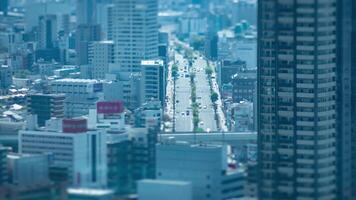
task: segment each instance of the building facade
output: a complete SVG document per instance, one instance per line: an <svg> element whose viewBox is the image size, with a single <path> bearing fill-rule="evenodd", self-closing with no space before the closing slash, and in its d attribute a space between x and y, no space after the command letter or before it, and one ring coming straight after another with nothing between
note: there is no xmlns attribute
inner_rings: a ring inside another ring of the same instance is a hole
<svg viewBox="0 0 356 200"><path fill-rule="evenodd" d="M113 63L114 61L114 45L113 41L99 41L95 42L91 42L88 47L88 62L90 66L91 72L91 77L94 79L105 79L105 73L106 75L109 71L109 65Z"/></svg>
<svg viewBox="0 0 356 200"><path fill-rule="evenodd" d="M99 81L95 80L87 79L72 79L68 78L66 79L62 79L56 80L51 82L50 89L51 93L58 94L66 94L65 103L65 117L77 117L89 114L89 108L95 108L96 102L103 98L103 83Z"/></svg>
<svg viewBox="0 0 356 200"><path fill-rule="evenodd" d="M208 199L230 199L243 197L244 193L244 183L245 179L242 171L229 167L231 166L227 158L228 152L227 145L216 145L204 143L194 144L188 142L176 141L172 137L157 145L157 166L156 175L158 180L171 180L191 182L192 186L193 200Z"/></svg>
<svg viewBox="0 0 356 200"><path fill-rule="evenodd" d="M32 94L34 95L29 95L27 98L27 105L28 113L37 115L37 119L38 125L40 127L45 125L46 121L53 117L59 118L63 118L64 116L64 107L65 95L63 94Z"/></svg>
<svg viewBox="0 0 356 200"><path fill-rule="evenodd" d="M310 1L289 1L261 0L258 6L259 21L258 38L258 188L258 199L337 199L337 131L336 106L337 85L336 81L337 63L336 59L337 45L337 0Z"/></svg>
<svg viewBox="0 0 356 200"><path fill-rule="evenodd" d="M157 0L113 0L114 7L111 14L112 19L108 20L112 22L112 38L108 37L115 42L115 64L118 64L120 71L127 72L139 72L141 67L141 60L154 59L158 59L158 24L157 20L158 8L158 4Z"/></svg>
<svg viewBox="0 0 356 200"><path fill-rule="evenodd" d="M165 83L166 77L165 68L163 60L145 60L141 61L141 73L142 77L141 82L141 90L140 95L141 105L146 102L153 100L158 100L162 103L162 105L165 100L165 88L166 84Z"/></svg>
<svg viewBox="0 0 356 200"><path fill-rule="evenodd" d="M87 121L84 119L52 119L47 124L46 129L35 129L21 130L19 133L19 152L26 154L37 154L50 153L53 157L53 165L60 167L66 167L69 173L68 176L71 186L80 187L105 187L107 184L107 178L106 135L105 131L99 130L87 130Z"/></svg>

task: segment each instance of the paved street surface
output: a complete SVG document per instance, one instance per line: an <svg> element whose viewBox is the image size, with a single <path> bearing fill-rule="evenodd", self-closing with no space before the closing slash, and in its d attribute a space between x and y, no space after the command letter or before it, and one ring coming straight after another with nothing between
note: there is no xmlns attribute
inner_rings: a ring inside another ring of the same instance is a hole
<svg viewBox="0 0 356 200"><path fill-rule="evenodd" d="M175 60L179 70L178 77L176 81L175 94L175 132L193 131L193 124L192 119L193 121L191 106L191 90L189 74L188 64L187 60L184 59L183 55L176 52L175 55Z"/></svg>
<svg viewBox="0 0 356 200"><path fill-rule="evenodd" d="M171 118L173 123L175 124L174 129L166 129L167 132L173 131L178 132L189 132L193 131L193 119L191 105L192 104L191 99L190 71L194 71L196 75L195 79L197 102L199 106L199 120L200 118L199 127L201 128L206 132L217 132L217 124L213 107L210 96L211 96L208 79L205 73L205 69L207 62L198 52L194 52L193 66L189 68L188 60L183 56L184 50L180 53L172 49L170 52L174 59L169 64L168 74L167 91L166 114ZM227 131L225 124L225 118L221 108L222 104L220 98L217 102L218 106L219 123L223 131ZM173 77L171 77L171 69L175 62L178 67L178 76L175 83L175 90L174 85ZM213 90L219 94L218 88L216 84L216 80L212 78ZM174 42L178 42L177 40L171 40L171 46L174 46ZM186 44L179 42L185 48L189 48ZM213 68L214 63L210 62L210 64ZM213 76L216 76L214 71Z"/></svg>
<svg viewBox="0 0 356 200"><path fill-rule="evenodd" d="M217 131L217 129L214 110L213 107L211 100L210 88L207 77L205 73L206 61L196 53L195 54L195 58L193 65L193 69L195 69L196 73L196 80L195 78L197 90L196 88L197 103L199 104L199 116L200 120L199 127L203 128L204 131L209 132L213 131L213 132Z"/></svg>

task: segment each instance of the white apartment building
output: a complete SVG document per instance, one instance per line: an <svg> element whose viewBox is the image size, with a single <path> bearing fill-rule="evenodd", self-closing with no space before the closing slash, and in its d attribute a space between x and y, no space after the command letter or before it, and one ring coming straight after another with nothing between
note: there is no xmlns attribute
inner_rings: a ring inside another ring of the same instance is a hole
<svg viewBox="0 0 356 200"><path fill-rule="evenodd" d="M105 79L105 75L109 72L109 65L113 63L114 61L114 42L112 41L94 41L89 44L88 51L88 61L90 66L91 72L91 77L95 79Z"/></svg>
<svg viewBox="0 0 356 200"><path fill-rule="evenodd" d="M68 175L72 187L106 187L107 181L106 133L102 130L87 130L87 121L84 119L68 119L66 120L56 119L49 120L44 129L22 130L19 133L19 152L26 154L38 154L51 153L53 158L53 164L57 166L68 168Z"/></svg>
<svg viewBox="0 0 356 200"><path fill-rule="evenodd" d="M157 0L114 0L113 2L114 6L109 13L111 19L108 19L109 23L109 39L115 41L115 62L122 72L139 72L140 68L141 60L152 59L158 58L158 24L157 20L158 10Z"/></svg>

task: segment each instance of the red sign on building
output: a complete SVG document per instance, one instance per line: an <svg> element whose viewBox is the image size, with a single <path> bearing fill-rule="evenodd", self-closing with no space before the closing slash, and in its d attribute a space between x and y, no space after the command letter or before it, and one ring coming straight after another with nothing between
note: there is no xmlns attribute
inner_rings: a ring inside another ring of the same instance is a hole
<svg viewBox="0 0 356 200"><path fill-rule="evenodd" d="M82 133L87 131L87 120L85 119L63 119L62 124L63 132L66 133Z"/></svg>
<svg viewBox="0 0 356 200"><path fill-rule="evenodd" d="M97 113L104 114L119 114L123 112L124 110L124 103L121 101L115 101L111 102L98 102L97 105Z"/></svg>

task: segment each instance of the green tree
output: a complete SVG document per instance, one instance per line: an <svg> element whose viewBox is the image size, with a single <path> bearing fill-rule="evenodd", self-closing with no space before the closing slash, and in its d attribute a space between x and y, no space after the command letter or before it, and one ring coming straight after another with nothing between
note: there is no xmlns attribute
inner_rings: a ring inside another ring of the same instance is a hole
<svg viewBox="0 0 356 200"><path fill-rule="evenodd" d="M214 104L218 99L218 94L215 92L214 91L211 95L211 100Z"/></svg>

